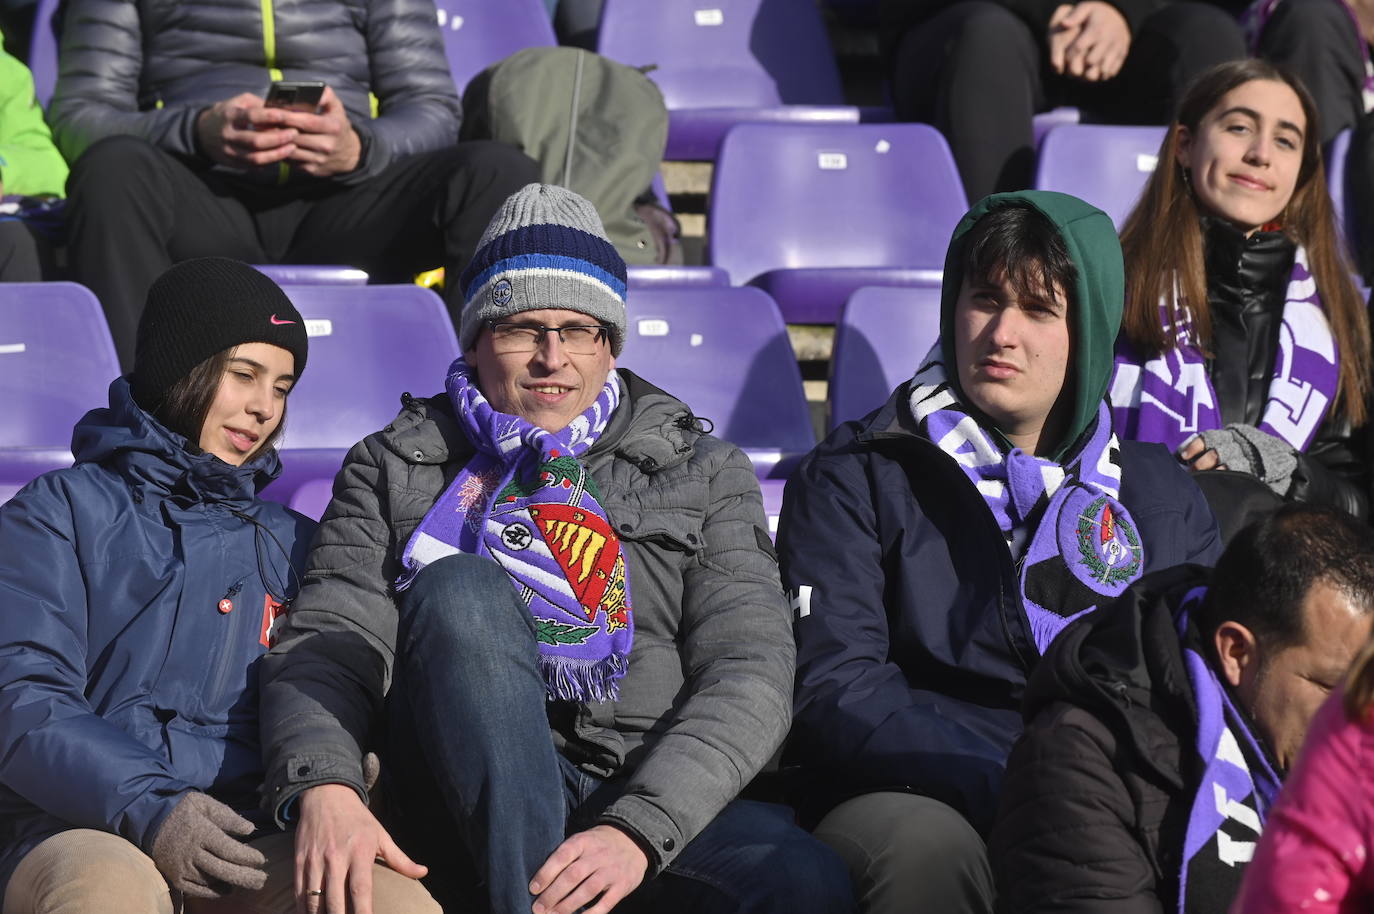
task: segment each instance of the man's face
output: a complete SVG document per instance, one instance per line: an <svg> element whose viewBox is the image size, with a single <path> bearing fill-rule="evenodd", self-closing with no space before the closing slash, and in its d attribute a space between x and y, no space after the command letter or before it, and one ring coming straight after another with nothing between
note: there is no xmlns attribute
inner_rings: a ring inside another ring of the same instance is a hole
<svg viewBox="0 0 1374 914"><path fill-rule="evenodd" d="M481 332L464 358L477 371L479 388L493 408L504 413L516 415L548 431L559 431L593 404L599 395L614 364L609 339L603 339L589 355L569 352L556 333L545 333L532 351L518 351L519 344L497 343L488 327ZM565 309L541 309L518 313L502 323L550 327L591 326L597 322L583 313Z"/></svg>
<svg viewBox="0 0 1374 914"><path fill-rule="evenodd" d="M1311 586L1303 604L1305 642L1280 649L1269 655L1260 647L1256 662L1241 673L1235 692L1251 715L1276 758L1288 770L1296 760L1311 720L1319 707L1341 681L1354 656L1370 636L1374 615L1362 611L1346 594L1322 580Z"/></svg>
<svg viewBox="0 0 1374 914"><path fill-rule="evenodd" d="M1022 292L1010 287L1004 272L984 279L965 276L955 308L953 324L957 376L964 395L1000 429L1014 445L1035 454L1042 443L1051 447L1062 433L1060 416L1051 416L1065 383L1071 353L1068 300L1064 290Z"/></svg>

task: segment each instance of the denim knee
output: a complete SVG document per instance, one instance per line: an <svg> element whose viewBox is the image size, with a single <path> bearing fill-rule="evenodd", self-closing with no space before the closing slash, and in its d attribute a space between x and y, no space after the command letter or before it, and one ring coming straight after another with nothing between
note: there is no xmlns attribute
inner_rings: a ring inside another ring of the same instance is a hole
<svg viewBox="0 0 1374 914"><path fill-rule="evenodd" d="M456 554L436 560L421 570L402 598L397 648L405 649L421 643L443 642L445 651L455 655L482 654L489 645L525 641L533 643L534 627L532 618L518 600L509 576L495 560L468 554Z"/></svg>

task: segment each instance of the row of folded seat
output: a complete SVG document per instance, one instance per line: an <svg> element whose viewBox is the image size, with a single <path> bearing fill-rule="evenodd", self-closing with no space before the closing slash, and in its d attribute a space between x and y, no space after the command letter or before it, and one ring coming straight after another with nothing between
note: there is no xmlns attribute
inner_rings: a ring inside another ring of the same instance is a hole
<svg viewBox="0 0 1374 914"><path fill-rule="evenodd" d="M847 298L864 286L922 287L938 281L951 231L968 206L948 146L936 129L920 124L839 125L781 125L743 124L728 131L714 174L708 208L706 258L712 266L649 269L639 272L639 283L727 282L761 288L777 302L787 323L835 323ZM1074 194L1104 209L1120 228L1153 169L1164 128L1066 124L1051 128L1044 141L1035 186ZM1350 138L1347 131L1331 145L1329 181L1340 217L1344 220L1344 161Z"/></svg>
<svg viewBox="0 0 1374 914"><path fill-rule="evenodd" d="M431 291L414 285L286 285L286 291L307 321L311 350L309 367L290 399L290 413L281 446L284 472L264 494L318 518L328 502L332 480L350 446L394 418L402 391L425 396L442 390L446 369L460 351L442 299ZM634 287L629 295L629 333L618 363L684 400L712 424L717 435L738 444L751 457L763 487L770 522L775 524L786 474L816 441L797 363L776 303L757 287L704 286ZM70 464L71 428L86 410L103 405L118 366L99 303L86 288L72 283L0 284L0 393L8 405L0 421L0 502L42 472ZM911 374L937 333L938 287L919 289L863 288L850 299L837 339L831 390L832 423L864 414L882 402L894 385Z"/></svg>

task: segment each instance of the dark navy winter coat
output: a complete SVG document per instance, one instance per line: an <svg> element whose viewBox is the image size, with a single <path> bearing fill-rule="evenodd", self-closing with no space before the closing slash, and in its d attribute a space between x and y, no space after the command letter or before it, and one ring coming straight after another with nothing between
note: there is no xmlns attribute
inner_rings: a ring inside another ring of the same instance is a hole
<svg viewBox="0 0 1374 914"><path fill-rule="evenodd" d="M76 466L39 476L0 509L0 898L18 860L40 841L62 830L80 826L119 834L147 852L165 816L187 790L200 789L244 812L256 809L263 772L258 731L257 660L267 649L274 600L293 595L313 531L314 522L255 495L281 468L274 451L236 468L208 454L188 454L182 437L172 434L135 405L122 378L111 385L109 408L88 412L73 432Z"/></svg>
<svg viewBox="0 0 1374 914"><path fill-rule="evenodd" d="M784 762L793 769L808 812L815 816L845 797L878 790L910 791L936 798L961 811L981 832L991 825L1007 755L1022 726L1020 710L1026 679L1039 657L1021 603L1017 569L990 510L955 461L898 419L910 393L904 384L884 406L863 420L839 427L805 459L787 485L778 538L784 585L794 597L798 654L794 722ZM1215 521L1199 490L1163 446L1122 442L1122 501L1137 525L1145 551L1145 572L1186 562L1213 565L1220 551Z"/></svg>

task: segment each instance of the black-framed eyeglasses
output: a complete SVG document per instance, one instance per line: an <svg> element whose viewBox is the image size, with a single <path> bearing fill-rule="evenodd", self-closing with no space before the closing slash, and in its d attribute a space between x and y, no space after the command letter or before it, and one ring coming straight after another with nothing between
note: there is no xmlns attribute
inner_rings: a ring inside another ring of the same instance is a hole
<svg viewBox="0 0 1374 914"><path fill-rule="evenodd" d="M536 324L499 322L489 321L488 325L491 332L494 350L499 354L535 352L549 332L557 334L562 345L569 353L587 355L597 353L609 332L609 328L603 325L572 325L560 327L550 327Z"/></svg>

